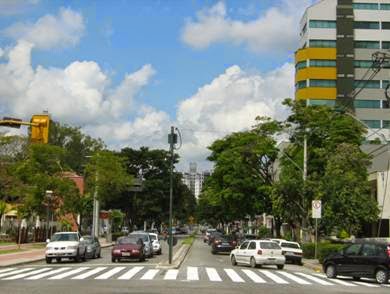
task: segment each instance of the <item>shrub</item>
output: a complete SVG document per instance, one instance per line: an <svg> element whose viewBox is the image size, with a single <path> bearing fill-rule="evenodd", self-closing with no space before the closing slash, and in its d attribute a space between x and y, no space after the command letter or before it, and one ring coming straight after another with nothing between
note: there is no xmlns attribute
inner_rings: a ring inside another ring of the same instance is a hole
<svg viewBox="0 0 390 294"><path fill-rule="evenodd" d="M327 242L321 242L323 243L318 243L318 252L317 256L320 263L322 263L325 257L332 253L334 253L339 251L345 246L342 244L335 244ZM315 253L315 244L313 243L306 243L302 245L303 255L303 257L309 259L314 259Z"/></svg>
<svg viewBox="0 0 390 294"><path fill-rule="evenodd" d="M309 259L313 259L315 254L315 244L313 243L305 243L301 245L303 252L303 257Z"/></svg>
<svg viewBox="0 0 390 294"><path fill-rule="evenodd" d="M348 233L349 232L346 232L343 228L340 232L339 230L339 233L337 237L341 239L346 239L350 237Z"/></svg>

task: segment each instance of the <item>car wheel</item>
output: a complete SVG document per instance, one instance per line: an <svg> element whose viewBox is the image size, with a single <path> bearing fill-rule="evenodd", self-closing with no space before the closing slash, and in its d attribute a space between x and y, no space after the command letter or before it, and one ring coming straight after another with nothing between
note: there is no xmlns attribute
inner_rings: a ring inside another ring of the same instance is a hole
<svg viewBox="0 0 390 294"><path fill-rule="evenodd" d="M113 257L112 257L111 261L114 263L118 260L117 259Z"/></svg>
<svg viewBox="0 0 390 294"><path fill-rule="evenodd" d="M325 275L326 273L327 278L336 278L337 274L335 265L330 264L330 265L327 266L325 270Z"/></svg>
<svg viewBox="0 0 390 294"><path fill-rule="evenodd" d="M99 254L98 252L97 258L101 258L101 249L99 249Z"/></svg>
<svg viewBox="0 0 390 294"><path fill-rule="evenodd" d="M61 258L56 258L56 262L59 263L61 262Z"/></svg>
<svg viewBox="0 0 390 294"><path fill-rule="evenodd" d="M277 269L282 270L284 267L284 265L277 265Z"/></svg>
<svg viewBox="0 0 390 294"><path fill-rule="evenodd" d="M360 280L360 277L356 276L353 276L353 280L358 281Z"/></svg>
<svg viewBox="0 0 390 294"><path fill-rule="evenodd" d="M214 255L217 253L215 252L217 251L213 250L210 252Z"/></svg>
<svg viewBox="0 0 390 294"><path fill-rule="evenodd" d="M256 268L257 266L256 261L254 257L251 257L250 261L250 265L252 268Z"/></svg>
<svg viewBox="0 0 390 294"><path fill-rule="evenodd" d="M375 278L378 284L384 284L388 283L389 277L389 272L387 270L383 269L378 269L375 274Z"/></svg>
<svg viewBox="0 0 390 294"><path fill-rule="evenodd" d="M78 262L82 261L81 260L80 255L78 250L75 257L75 261Z"/></svg>
<svg viewBox="0 0 390 294"><path fill-rule="evenodd" d="M92 255L92 258L95 259L97 258L97 250L95 249Z"/></svg>
<svg viewBox="0 0 390 294"><path fill-rule="evenodd" d="M237 265L236 259L234 255L232 255L231 260L232 265L235 266Z"/></svg>
<svg viewBox="0 0 390 294"><path fill-rule="evenodd" d="M85 262L87 259L87 253L85 249L84 254L82 258L82 262L83 260Z"/></svg>
<svg viewBox="0 0 390 294"><path fill-rule="evenodd" d="M46 262L47 264L51 264L52 263L52 259L50 257L46 257Z"/></svg>

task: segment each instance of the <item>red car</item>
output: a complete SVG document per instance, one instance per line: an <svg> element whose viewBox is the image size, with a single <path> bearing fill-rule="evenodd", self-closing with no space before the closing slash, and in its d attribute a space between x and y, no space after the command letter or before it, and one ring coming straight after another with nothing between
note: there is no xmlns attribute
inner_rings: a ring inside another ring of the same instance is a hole
<svg viewBox="0 0 390 294"><path fill-rule="evenodd" d="M144 248L143 240L138 237L129 235L131 236L122 237L118 238L117 241L112 250L112 262L119 261L123 259L136 259L140 261L145 261Z"/></svg>

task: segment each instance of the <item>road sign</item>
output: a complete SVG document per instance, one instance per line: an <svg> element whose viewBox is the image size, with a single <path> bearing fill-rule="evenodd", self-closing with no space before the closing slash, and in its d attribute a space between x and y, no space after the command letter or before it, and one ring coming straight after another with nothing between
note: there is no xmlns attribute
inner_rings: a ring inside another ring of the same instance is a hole
<svg viewBox="0 0 390 294"><path fill-rule="evenodd" d="M312 218L318 219L316 218L321 218L321 209L322 207L321 200L313 200L312 203Z"/></svg>

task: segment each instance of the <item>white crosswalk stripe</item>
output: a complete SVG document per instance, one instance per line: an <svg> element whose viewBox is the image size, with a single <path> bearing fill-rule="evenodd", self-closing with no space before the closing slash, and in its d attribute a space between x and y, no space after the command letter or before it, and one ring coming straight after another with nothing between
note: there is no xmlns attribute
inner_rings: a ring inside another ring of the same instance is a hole
<svg viewBox="0 0 390 294"><path fill-rule="evenodd" d="M193 281L195 280L199 280L198 268L196 267L187 267L187 280Z"/></svg>
<svg viewBox="0 0 390 294"><path fill-rule="evenodd" d="M279 271L278 273L299 284L304 285L311 285L311 283L296 276L292 274L287 272Z"/></svg>
<svg viewBox="0 0 390 294"><path fill-rule="evenodd" d="M321 285L330 286L334 286L334 284L324 280L318 278L308 274L298 272L295 274L297 274L304 277Z"/></svg>
<svg viewBox="0 0 390 294"><path fill-rule="evenodd" d="M88 267L82 267L80 268L79 268L72 270L68 272L63 273L49 278L49 280L59 280L73 275L79 273L88 269L90 268Z"/></svg>
<svg viewBox="0 0 390 294"><path fill-rule="evenodd" d="M154 278L159 271L158 269L151 269L147 271L141 278L141 280L150 280L154 279Z"/></svg>
<svg viewBox="0 0 390 294"><path fill-rule="evenodd" d="M221 282L222 280L217 271L215 268L206 268L206 272L210 281L217 282Z"/></svg>
<svg viewBox="0 0 390 294"><path fill-rule="evenodd" d="M224 270L229 277L233 282L242 283L246 282L232 269L224 269Z"/></svg>
<svg viewBox="0 0 390 294"><path fill-rule="evenodd" d="M19 279L36 274L38 274L47 271L51 270L51 268L42 268L37 270L19 274L2 279L5 280L14 280Z"/></svg>
<svg viewBox="0 0 390 294"><path fill-rule="evenodd" d="M117 278L120 280L129 280L133 277L145 267L142 266L137 266L133 268L128 271L122 275Z"/></svg>
<svg viewBox="0 0 390 294"><path fill-rule="evenodd" d="M164 280L176 280L177 276L179 272L180 271L175 269L171 269L167 271L164 277Z"/></svg>
<svg viewBox="0 0 390 294"><path fill-rule="evenodd" d="M96 277L95 278L95 279L100 280L104 280L109 278L118 273L126 268L127 267L116 267L103 274Z"/></svg>
<svg viewBox="0 0 390 294"><path fill-rule="evenodd" d="M266 283L266 281L258 275L252 271L251 270L247 270L243 269L242 270L253 282L258 283Z"/></svg>
<svg viewBox="0 0 390 294"><path fill-rule="evenodd" d="M79 280L85 279L94 275L106 269L108 267L98 267L94 269L86 272L74 277L72 277L72 279Z"/></svg>
<svg viewBox="0 0 390 294"><path fill-rule="evenodd" d="M354 283L362 286L371 287L380 287L379 285L371 283L356 281Z"/></svg>
<svg viewBox="0 0 390 294"><path fill-rule="evenodd" d="M274 281L275 283L280 284L289 284L289 282L281 278L275 274L267 270L259 270L259 272L260 272L266 276L267 277Z"/></svg>
<svg viewBox="0 0 390 294"><path fill-rule="evenodd" d="M36 275L25 278L25 279L30 280L36 280L50 276L51 276L58 273L63 272L72 268L66 267L65 268L61 268L57 269L51 271Z"/></svg>
<svg viewBox="0 0 390 294"><path fill-rule="evenodd" d="M16 274L28 271L34 269L32 268L24 268L16 270L15 270L0 274L0 278L8 276L15 274Z"/></svg>
<svg viewBox="0 0 390 294"><path fill-rule="evenodd" d="M356 286L355 284L347 282L343 280L337 279L332 279L331 281L338 284L346 286ZM315 274L316 276L324 278L327 278L326 275L322 274Z"/></svg>
<svg viewBox="0 0 390 294"><path fill-rule="evenodd" d="M0 269L0 273L3 273L8 271L15 270L15 268L6 268L4 269Z"/></svg>

